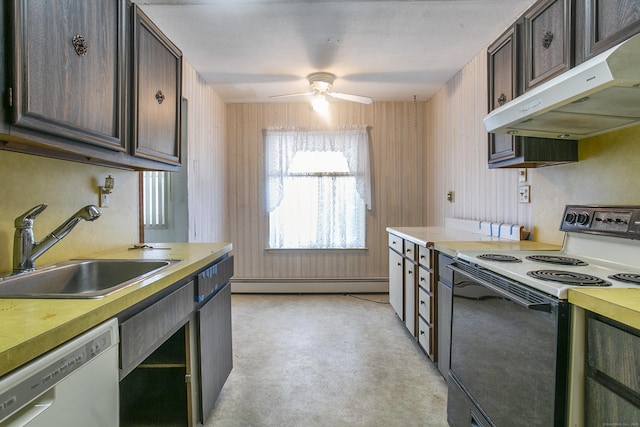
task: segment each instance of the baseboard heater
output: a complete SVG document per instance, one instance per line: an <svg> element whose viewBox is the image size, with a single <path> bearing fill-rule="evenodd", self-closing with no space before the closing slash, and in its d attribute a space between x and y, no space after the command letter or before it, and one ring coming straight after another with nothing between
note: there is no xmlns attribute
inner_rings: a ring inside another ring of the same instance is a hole
<svg viewBox="0 0 640 427"><path fill-rule="evenodd" d="M231 278L231 289L232 293L388 293L388 277L374 278L300 278L288 279L262 278Z"/></svg>

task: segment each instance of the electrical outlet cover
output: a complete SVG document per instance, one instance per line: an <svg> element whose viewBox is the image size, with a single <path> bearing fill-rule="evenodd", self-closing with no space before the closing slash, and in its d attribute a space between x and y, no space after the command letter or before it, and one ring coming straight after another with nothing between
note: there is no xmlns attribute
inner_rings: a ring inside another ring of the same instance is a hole
<svg viewBox="0 0 640 427"><path fill-rule="evenodd" d="M530 203L530 186L528 185L521 185L523 186L519 186L519 203Z"/></svg>

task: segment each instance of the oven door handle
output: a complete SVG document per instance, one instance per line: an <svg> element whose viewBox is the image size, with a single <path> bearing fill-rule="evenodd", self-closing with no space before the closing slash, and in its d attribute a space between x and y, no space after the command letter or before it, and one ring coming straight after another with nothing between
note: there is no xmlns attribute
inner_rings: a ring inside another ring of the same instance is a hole
<svg viewBox="0 0 640 427"><path fill-rule="evenodd" d="M527 309L539 311L550 312L552 311L552 303L531 303L522 298L488 282L480 278L472 276L467 272L455 266L455 264L448 264L447 267L460 274L478 283L496 293L515 302L516 303L527 308Z"/></svg>

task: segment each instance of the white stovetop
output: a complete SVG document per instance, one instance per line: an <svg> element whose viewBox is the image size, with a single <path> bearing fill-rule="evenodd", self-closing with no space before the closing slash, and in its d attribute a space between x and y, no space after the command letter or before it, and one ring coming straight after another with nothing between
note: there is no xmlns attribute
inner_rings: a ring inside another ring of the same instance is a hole
<svg viewBox="0 0 640 427"><path fill-rule="evenodd" d="M598 237L567 233L563 247L558 251L459 251L456 256L464 260L561 299L566 299L569 288L602 287L594 286L570 285L532 278L526 273L535 270L559 270L595 276L605 280L611 284L607 288L640 288L640 285L620 281L607 277L617 273L629 273L640 274L640 242L626 239ZM556 255L580 259L588 264L584 266L571 266L551 264L528 260L525 257L531 255ZM509 255L519 258L523 262L501 262L482 259L476 256L489 253Z"/></svg>

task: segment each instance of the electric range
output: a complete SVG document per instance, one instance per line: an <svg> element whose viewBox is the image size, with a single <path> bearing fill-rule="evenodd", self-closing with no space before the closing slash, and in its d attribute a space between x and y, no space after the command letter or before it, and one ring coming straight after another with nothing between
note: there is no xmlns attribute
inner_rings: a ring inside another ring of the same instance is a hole
<svg viewBox="0 0 640 427"><path fill-rule="evenodd" d="M490 271L560 299L567 299L568 290L573 287L640 288L640 206L598 206L566 205L560 228L565 233L563 245L559 251L459 251L456 257L482 269Z"/></svg>
<svg viewBox="0 0 640 427"><path fill-rule="evenodd" d="M570 337L571 324L577 325L567 298L569 289L580 286L631 288L640 287L640 206L566 206L559 229L565 232L563 245L559 251L460 251L453 262L446 266L453 271L451 338L451 353L447 406L448 419L451 425L501 426L506 425L551 426L581 425L573 419L583 406L579 384L569 384L568 369L579 371L577 365L570 367L568 353L583 354L576 342L584 347L584 336Z"/></svg>

